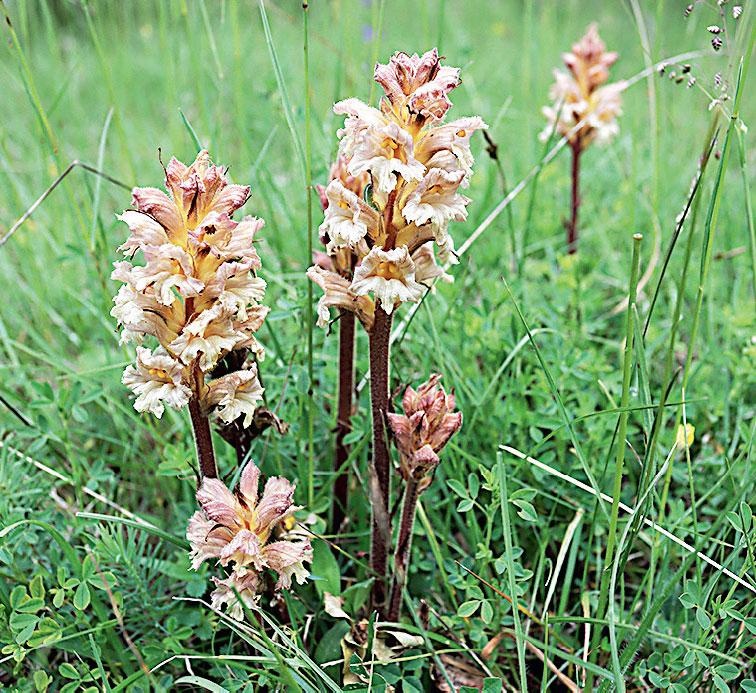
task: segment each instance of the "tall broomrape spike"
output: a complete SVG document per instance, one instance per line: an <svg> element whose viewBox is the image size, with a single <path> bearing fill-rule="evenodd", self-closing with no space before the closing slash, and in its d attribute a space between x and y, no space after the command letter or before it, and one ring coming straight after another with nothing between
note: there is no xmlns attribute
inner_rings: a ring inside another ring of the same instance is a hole
<svg viewBox="0 0 756 693"><path fill-rule="evenodd" d="M609 77L609 68L617 61L618 53L608 51L599 36L596 24L591 24L583 38L572 46L572 51L561 56L568 71L554 70L555 81L550 93L554 105L542 108L549 123L541 134L543 140L548 139L554 130L568 139L572 154L572 185L571 216L567 226L568 252L574 253L577 247L579 195L580 155L594 140L599 144L606 144L620 131L616 120L621 113L621 92L627 87L624 81L606 84Z"/></svg>
<svg viewBox="0 0 756 693"><path fill-rule="evenodd" d="M373 448L369 483L372 512L371 564L375 577L372 594L372 606L382 611L386 598L386 572L390 540L389 502L391 465L386 440L385 420L388 413L389 343L392 313L400 303L420 301L430 278L446 275L436 263L435 248L441 261L455 262L453 241L448 232L449 221L464 221L469 200L458 191L468 186L473 163L469 140L475 131L488 127L478 116L444 122L450 104L449 93L460 84L459 69L441 65L438 51L434 49L420 56L398 52L385 64L376 64L374 76L385 92L378 110L353 97L335 104L333 112L346 116L344 128L339 131L340 151L348 177L369 176L369 187L359 194L340 176L334 178L322 193L328 204L321 230L331 256L345 247L352 253L353 274L348 278L334 270L315 265L307 273L325 292L318 306L318 324L327 324L331 306L355 313L369 334L373 428Z"/></svg>
<svg viewBox="0 0 756 693"><path fill-rule="evenodd" d="M388 413L388 421L400 453L400 471L405 482L401 521L394 558L394 573L389 603L388 620L397 621L400 613L402 592L406 579L412 532L417 504L420 495L430 484L434 472L440 461L438 454L462 425L462 413L455 410L455 398L453 393L448 394L438 385L441 375L434 374L416 390L410 387L406 389L402 403L404 414Z"/></svg>
<svg viewBox="0 0 756 693"><path fill-rule="evenodd" d="M217 477L208 416L229 422L243 416L243 425L248 426L263 393L254 363L211 381L206 378L220 359L232 350L249 349L261 360L265 354L255 337L269 309L261 304L267 284L255 274L262 264L253 244L263 220L248 216L236 223L230 216L248 201L250 187L228 183L223 168L213 165L206 151L201 151L190 167L172 158L165 171L165 183L168 194L155 188L134 188L132 208L118 217L130 227L130 236L119 249L131 259L140 251L145 265L133 265L131 261L115 262L112 278L124 282L114 299L115 305L111 312L122 328L121 342L141 342L149 335L159 343L155 349L138 346L136 364L125 369L122 382L136 393L135 408L161 417L166 405L176 409L189 407L197 445L201 474L205 477Z"/></svg>

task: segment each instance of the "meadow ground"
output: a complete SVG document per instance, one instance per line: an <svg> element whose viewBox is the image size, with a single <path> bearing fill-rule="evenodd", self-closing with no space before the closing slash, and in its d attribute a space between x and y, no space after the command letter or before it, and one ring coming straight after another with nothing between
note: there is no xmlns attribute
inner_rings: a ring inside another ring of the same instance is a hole
<svg viewBox="0 0 756 693"><path fill-rule="evenodd" d="M749 195L754 160L748 143L754 112L746 81L738 120L731 120L739 63L754 48L751 4L737 21L728 2L725 46L714 52L706 26L722 23L716 3L698 3L685 19L685 2L547 2L315 0L309 10L311 177L324 183L337 146L332 102L350 96L378 100L371 67L397 50L422 51L437 45L449 64L462 67L463 85L452 94L454 116L480 114L498 148L498 167L477 135L468 220L452 227L459 248L548 151L538 137L559 56L596 20L608 47L620 53L611 78L636 79L624 94L619 135L605 148L592 147L583 157L580 251L566 255L563 223L569 212L569 155L565 149L547 163L463 253L453 279L424 301L392 353L392 390L441 371L466 418L422 500L414 541L403 627L417 638L390 664L353 663L353 672L378 690L402 680L403 691L430 689L432 676L448 685L464 664L492 690L565 690L580 684L659 690L756 690L756 530L754 526L754 239ZM369 511L364 485L370 428L368 388L361 390L353 435L351 525L332 545L316 539L312 583L289 594L267 624L230 625L206 606L210 569L191 572L183 538L187 519L195 509L192 440L186 412L167 411L161 420L135 412L120 379L134 346L120 346L110 307L117 285L108 278L126 228L114 216L130 204L129 191L77 168L0 249L0 684L11 690L161 690L182 687L212 690L340 690L342 647L348 622L324 613L323 593L341 594L350 616L364 604ZM337 339L315 330L312 384L308 372L307 199L302 160L306 131L302 5L294 0L266 3L269 40L256 2L65 2L6 0L0 63L0 237L70 161L79 158L127 185L161 185L158 151L191 162L198 139L253 195L244 210L267 220L259 248L272 311L260 336L268 355L262 367L268 403L290 426L285 437L266 432L251 453L265 474L284 474L298 482L296 502L326 519L331 497ZM641 285L635 309L621 496L632 511L611 522L611 504L574 485L579 481L612 495L616 467L632 239L641 232ZM674 230L713 134L718 137L680 235ZM233 450L217 440L222 476L231 481L237 468ZM689 54L686 68L641 71L670 56ZM692 446L672 449L683 420L696 427ZM358 374L366 372L367 340L359 335ZM607 541L617 544L616 560L605 566ZM586 665L583 642L600 632ZM708 106L720 92L730 95L722 110ZM643 511L669 533L638 522ZM600 603L602 574L609 599Z"/></svg>

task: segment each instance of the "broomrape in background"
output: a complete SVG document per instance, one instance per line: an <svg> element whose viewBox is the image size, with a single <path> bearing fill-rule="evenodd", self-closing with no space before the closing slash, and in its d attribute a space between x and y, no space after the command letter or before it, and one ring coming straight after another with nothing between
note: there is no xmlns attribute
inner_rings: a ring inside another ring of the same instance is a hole
<svg viewBox="0 0 756 693"><path fill-rule="evenodd" d="M576 253L578 238L578 213L580 202L579 182L581 153L594 141L601 145L608 142L620 131L616 120L621 113L621 93L626 87L624 80L606 85L609 75L609 68L617 61L618 53L608 51L599 36L596 24L591 24L586 33L577 43L573 44L571 52L562 55L567 70L554 70L555 82L549 94L554 104L543 108L543 112L550 123L541 134L542 139L547 140L554 130L567 139L572 153L572 179L571 216L566 226L568 253Z"/></svg>
<svg viewBox="0 0 756 693"><path fill-rule="evenodd" d="M255 274L262 264L253 242L264 221L248 215L238 222L230 217L248 201L250 187L228 183L223 168L214 165L204 150L189 167L172 158L165 171L166 193L155 188L134 188L132 203L134 207L118 217L128 225L131 235L119 249L130 259L114 263L112 278L124 283L115 297L112 312L122 329L121 342L137 341L136 363L124 370L123 381L136 395L135 408L161 417L166 407L189 408L196 444L201 477L197 498L202 509L190 519L187 535L192 547L193 568L213 557L223 566L231 566L231 573L223 580L213 578L217 586L211 598L215 608L227 603L230 615L242 619L244 611L233 590L251 607L260 591L267 588L262 574L269 568L280 575L274 589L289 589L292 575L301 583L309 576L302 563L313 558L309 541L281 534L281 527L293 514L294 486L283 477L270 478L258 499L259 469L251 462L246 465L238 487L232 494L218 478L208 417L228 423L237 422L248 428L264 395L255 363L245 363L247 351L261 361L265 353L255 336L270 309L261 304L267 284ZM211 380L212 370L231 352L241 353L238 368ZM140 345L150 336L159 344L152 349ZM144 265L131 264L136 254L141 253ZM269 541L276 533L281 535L278 541Z"/></svg>
<svg viewBox="0 0 756 693"><path fill-rule="evenodd" d="M327 204L321 232L331 263L321 262L310 268L307 275L325 291L318 305L318 324L327 325L330 307L354 313L369 334L373 444L369 489L372 512L371 565L376 575L371 594L372 605L380 610L385 606L387 559L391 538L389 509L391 467L385 425L388 412L389 344L393 311L402 303L420 301L431 278L447 276L436 261L455 263L454 244L448 229L450 221L464 221L469 200L459 190L468 186L473 164L469 141L473 133L487 126L476 116L445 122L450 105L449 93L460 84L459 69L442 65L436 48L420 56L398 52L385 64L376 65L374 77L386 93L376 109L353 97L335 104L334 112L347 117L341 130L338 171L322 194ZM351 274L338 271L339 253L348 253Z"/></svg>

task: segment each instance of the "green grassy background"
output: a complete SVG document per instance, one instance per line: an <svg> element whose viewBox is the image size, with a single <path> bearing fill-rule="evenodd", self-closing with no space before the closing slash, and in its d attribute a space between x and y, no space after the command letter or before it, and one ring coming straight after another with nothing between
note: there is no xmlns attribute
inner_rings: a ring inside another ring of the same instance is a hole
<svg viewBox="0 0 756 693"><path fill-rule="evenodd" d="M336 149L334 101L351 95L377 99L371 65L396 50L421 51L437 45L449 64L462 67L463 85L452 94L452 117L479 113L488 123L509 188L523 178L543 156L541 112L561 53L595 20L607 45L620 53L612 78L629 78L644 69L643 31L654 61L692 50L693 89L660 76L634 84L624 95L620 134L607 148L593 148L584 155L580 260L564 257L562 224L569 211L569 155L560 154L471 247L446 283L422 305L393 357L393 387L419 382L435 370L455 389L466 424L446 453L418 524L409 589L413 605L423 595L465 646L477 652L501 629L515 627L507 602L462 568L462 564L509 594L507 566L517 574L522 604L539 615L565 529L580 506L586 514L551 604L551 637L563 637L579 655L583 634L581 596L588 595L596 617L597 569L609 527L590 496L505 454L508 490L530 504L510 505L514 549L505 551L498 481L485 488L500 443L512 445L574 477L586 480L546 377L504 285L505 278L535 337L592 472L610 493L617 417L625 314L611 312L627 293L632 233L643 232L642 269L655 262L653 277L640 294L639 315L645 321L663 258L707 140L715 72L731 79L727 61L737 59L734 39L721 54L711 50L705 26L717 22L717 10L702 4L685 20L682 2L640 3L645 28L640 33L631 4L591 2L530 3L471 1L314 1L310 9L312 178L323 182ZM0 526L33 519L0 539L0 683L32 688L34 671L49 671L52 689L77 681L64 662L113 686L130 676L143 688L174 685L185 669L176 661L139 680L140 658L151 668L175 654L196 654L195 673L235 691L249 679L260 687L277 679L274 654L262 656L270 664L206 660L207 655L261 655L202 606L172 598L203 595L208 575L189 573L182 550L145 532L74 516L77 511L119 514L82 491L84 485L180 538L193 505L189 420L171 411L160 421L135 413L119 378L132 350L121 347L109 309L117 286L107 278L126 229L113 216L129 205L129 192L77 169L0 250L0 394L18 413L0 405ZM252 452L266 474L283 473L298 481L297 501L327 516L334 414L336 338L316 330L313 356L316 470L309 499L306 309L306 185L255 2L19 2L5 2L13 32L4 24L0 58L0 229L6 230L73 158L88 162L128 185L160 185L158 151L191 161L196 151L179 108L216 161L229 166L232 180L253 185L246 212L266 218L260 249L272 312L261 335L268 354L262 370L269 402L292 427L285 439L266 434ZM753 530L748 547L726 513L753 499L754 285L744 192L754 162L750 151L740 167L736 142L721 189L721 207L684 411L697 430L689 464L675 456L665 522L668 529L754 583ZM753 657L756 608L748 592L703 563L687 562L678 546L644 531L635 541L617 593L619 621L636 625L662 599L625 675L629 685L659 685L650 674L705 691ZM689 347L705 221L718 160L713 159L704 182L697 227L686 226L662 285L630 393L632 407L660 401L666 362L683 363ZM267 10L297 139L304 142L302 11L298 1L269 2ZM290 605L297 647L321 662L338 658L338 627L323 615L318 592L333 584L333 557L322 547L317 569L332 575ZM341 571L362 577L352 558L367 547L367 501L361 486L369 425L365 387L357 416L353 534L339 543ZM459 246L503 197L501 177L478 137L469 219L451 229ZM46 606L30 613L55 620L47 628L68 640L18 640L11 590L29 584L41 575ZM433 616L430 629L439 635L405 665L404 675L423 682L431 648L461 648ZM506 637L488 663L492 674L518 688L518 653ZM61 608L51 602L60 581L81 579L85 556L95 565L91 604L74 603L78 584L65 588ZM642 458L650 431L649 409L631 412L627 441ZM628 450L623 500L634 506L640 474L637 458ZM660 425L660 460L672 446L680 410L673 406ZM686 265L677 340L668 348L673 309ZM530 687L549 683L537 658L526 655ZM234 453L219 442L222 471L232 478ZM689 609L677 600L692 579L697 599ZM754 108L746 87L741 117L749 125ZM303 627L307 612L320 615L306 638ZM104 571L115 578L108 593L96 579ZM527 637L544 641L542 626L530 624ZM360 374L365 370L366 341L360 336ZM688 649L702 655L676 670ZM678 378L668 399L681 401ZM483 483L474 505L463 500ZM472 617L459 606L479 601Z"/></svg>

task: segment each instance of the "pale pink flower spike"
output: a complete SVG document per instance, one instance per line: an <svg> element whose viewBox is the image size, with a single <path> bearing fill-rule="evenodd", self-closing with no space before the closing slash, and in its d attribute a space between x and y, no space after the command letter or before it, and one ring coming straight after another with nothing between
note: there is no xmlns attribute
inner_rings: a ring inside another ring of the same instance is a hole
<svg viewBox="0 0 756 693"><path fill-rule="evenodd" d="M378 109L352 97L334 104L334 113L346 116L343 128L338 131L340 142L339 158L331 170L331 183L318 189L326 215L320 229L321 239L333 261L331 271L320 263L321 271L307 273L327 292L318 310L318 325L328 325L328 307L357 311L358 304L345 302L342 284L322 274L328 270L350 281L349 292L380 305L388 315L401 303L420 301L427 287L417 276L415 258L420 252L427 282L444 274L443 269L431 270L429 265L436 265L434 245L442 262L455 263L453 240L448 232L449 222L466 220L469 198L459 193L459 189L468 187L474 161L470 149L470 138L477 131L488 127L477 115L444 122L451 104L449 93L460 84L459 69L441 65L441 59L436 48L421 55L396 52L386 64L376 64L374 76L385 92Z"/></svg>
<svg viewBox="0 0 756 693"><path fill-rule="evenodd" d="M224 169L213 164L207 152L202 150L190 167L172 158L165 171L166 192L153 188L133 188L132 197L134 208L117 217L129 226L131 234L119 249L130 259L114 263L113 279L124 283L115 298L112 313L122 329L122 341L142 342L145 336L154 337L160 345L155 351L139 348L136 365L127 367L122 380L137 396L134 408L161 416L166 405L179 410L196 400L203 416L212 415L227 423L244 415L243 426L248 426L263 395L254 365L223 377L216 383L205 378L225 355L234 350L250 349L259 360L265 355L253 334L260 328L269 308L261 305L267 284L254 273L262 266L254 245L256 233L263 227L263 220L248 216L237 222L230 217L248 200L250 187L228 183ZM136 253L142 254L144 265L131 264Z"/></svg>
<svg viewBox="0 0 756 693"><path fill-rule="evenodd" d="M217 587L212 596L213 606L219 606L224 603L236 604L229 609L230 616L241 618L241 608L233 597L232 586L236 588L248 606L253 606L257 596L265 587L265 570L273 570L278 577L274 590L290 589L293 577L302 585L310 575L303 563L312 561L312 548L308 539L298 535L294 536L286 533L285 524L299 508L293 504L294 486L283 477L269 477L261 496L258 491L260 472L253 462L249 462L243 470L237 487L232 492L217 478L204 478L196 496L201 508L190 519L186 533L191 545L192 568L196 569L205 561L214 560L231 571L229 579L215 580Z"/></svg>
<svg viewBox="0 0 756 693"><path fill-rule="evenodd" d="M607 84L609 77L609 68L617 61L618 53L608 50L599 36L596 24L592 24L581 40L573 45L571 52L563 54L563 60L568 71L554 70L555 81L550 94L554 104L543 108L543 112L550 123L541 134L542 139L547 139L555 126L559 134L569 138L571 144L579 142L582 149L595 140L599 144L607 143L620 131L616 119L621 113L621 94L626 85L623 81ZM582 120L583 125L575 129Z"/></svg>

